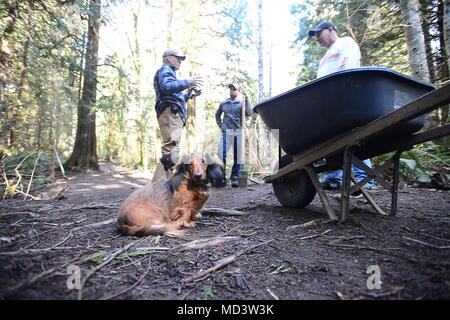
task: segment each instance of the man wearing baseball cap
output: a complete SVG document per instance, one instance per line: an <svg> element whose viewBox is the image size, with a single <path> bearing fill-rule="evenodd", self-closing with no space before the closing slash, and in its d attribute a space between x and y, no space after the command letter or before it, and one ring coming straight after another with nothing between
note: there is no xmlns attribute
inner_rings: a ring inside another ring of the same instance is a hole
<svg viewBox="0 0 450 320"><path fill-rule="evenodd" d="M308 34L311 37L315 36L316 41L327 50L320 62L317 73L317 79L332 73L348 69L360 67L361 53L358 45L353 38L348 36L342 37L338 37L336 26L330 22L322 22L315 28L309 31ZM322 186L326 189L338 189L342 181L342 170L324 172ZM353 172L357 181L359 181L367 177L367 173L353 165ZM364 186L367 188L375 188L374 181L372 180ZM371 162L369 158L363 161L368 167L371 167Z"/></svg>
<svg viewBox="0 0 450 320"><path fill-rule="evenodd" d="M174 49L166 49L162 55L163 61L163 65L156 73L154 77L154 87L156 95L156 102L155 107L162 140L161 150L163 155L155 170L153 177L152 182L168 179L172 174L171 169L179 159L181 137L186 123L186 117L187 113L186 102L188 99L194 97L182 92L186 89L201 86L202 81L200 77L195 77L183 80L178 80L175 72L180 69L182 60L183 62L187 57ZM190 89L189 92L194 89Z"/></svg>
<svg viewBox="0 0 450 320"><path fill-rule="evenodd" d="M216 122L222 132L218 153L219 157L223 162L226 165L227 154L230 148L233 147L233 163L230 178L232 187L238 187L238 174L243 163L242 147L243 139L242 131L241 130L243 126L243 108L245 108L245 115L250 116L253 112L247 96L239 84L235 83L232 83L228 85L230 97L222 102L220 104L216 112Z"/></svg>
<svg viewBox="0 0 450 320"><path fill-rule="evenodd" d="M339 37L337 31L336 26L330 22L322 22L315 28L309 31L308 34L311 37L315 36L315 38L319 45L327 49L327 51L320 62L317 74L317 78L342 70L360 67L361 53L358 44L350 37Z"/></svg>

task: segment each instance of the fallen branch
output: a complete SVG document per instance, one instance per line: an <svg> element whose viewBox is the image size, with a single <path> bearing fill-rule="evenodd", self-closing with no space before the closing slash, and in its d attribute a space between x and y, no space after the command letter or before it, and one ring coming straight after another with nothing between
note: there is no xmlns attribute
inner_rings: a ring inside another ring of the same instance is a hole
<svg viewBox="0 0 450 320"><path fill-rule="evenodd" d="M320 218L315 220L314 220L298 225L293 225L286 228L286 231L288 231L299 228L308 228L323 225L332 223L336 223L333 221L328 219Z"/></svg>
<svg viewBox="0 0 450 320"><path fill-rule="evenodd" d="M431 244L415 239L407 237L402 237L406 240L412 241L423 245L437 249L450 249L450 246L439 246Z"/></svg>
<svg viewBox="0 0 450 320"><path fill-rule="evenodd" d="M215 237L196 240L183 244L182 244L171 249L171 250L176 251L181 251L179 252L190 250L201 249L206 247L215 246L219 245L225 242L233 241L239 239L239 237L233 236L224 237L226 236L222 237Z"/></svg>
<svg viewBox="0 0 450 320"><path fill-rule="evenodd" d="M334 245L340 242L345 241L360 239L364 239L367 237L365 236L352 236L350 237L338 237L338 238L333 240L328 243L328 245Z"/></svg>
<svg viewBox="0 0 450 320"><path fill-rule="evenodd" d="M323 232L322 233L309 236L299 238L299 240L303 240L315 238L326 234L332 231L330 230L332 229L328 229Z"/></svg>
<svg viewBox="0 0 450 320"><path fill-rule="evenodd" d="M101 226L113 223L117 220L116 218L112 218L104 221L94 223L87 225L85 225L73 228L71 231L76 231L85 228L90 227L94 227Z"/></svg>
<svg viewBox="0 0 450 320"><path fill-rule="evenodd" d="M274 240L270 240L263 242L240 251L233 255L224 258L218 261L216 265L193 276L183 279L183 282L188 283L205 276L210 274L212 272L216 271L233 262L240 256L249 251L272 242Z"/></svg>
<svg viewBox="0 0 450 320"><path fill-rule="evenodd" d="M264 180L255 178L250 178L252 177L248 178L248 180L256 184L265 184Z"/></svg>
<svg viewBox="0 0 450 320"><path fill-rule="evenodd" d="M34 165L29 182L25 197L23 201L25 201L29 194L29 193L31 186L35 171L37 163L40 157L41 153L39 153L34 164Z"/></svg>
<svg viewBox="0 0 450 320"><path fill-rule="evenodd" d="M233 216L237 216L248 215L248 213L241 211L227 209L217 208L204 208L200 210L201 215L202 214L209 214L220 215Z"/></svg>
<svg viewBox="0 0 450 320"><path fill-rule="evenodd" d="M140 238L128 244L124 247L113 252L104 262L92 269L91 270L82 281L81 285L79 290L77 299L82 301L82 295L83 289L86 283L91 276L97 271L109 263L116 257L127 250L134 245L141 242L147 238Z"/></svg>

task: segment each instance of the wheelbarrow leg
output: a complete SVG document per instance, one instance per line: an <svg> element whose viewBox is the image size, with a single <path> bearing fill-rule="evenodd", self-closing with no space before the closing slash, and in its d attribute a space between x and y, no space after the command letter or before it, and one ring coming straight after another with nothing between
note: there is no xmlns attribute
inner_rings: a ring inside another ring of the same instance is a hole
<svg viewBox="0 0 450 320"><path fill-rule="evenodd" d="M383 211L378 205L372 197L368 191L361 187L360 189L359 189L365 198L372 206L377 212L383 215L389 215ZM353 183L357 183L355 178L352 174L352 179Z"/></svg>
<svg viewBox="0 0 450 320"><path fill-rule="evenodd" d="M396 213L398 198L399 181L400 157L403 150L400 150L396 152L396 153L393 157L394 166L393 179L393 183L391 193L392 191L391 211L390 213L393 217Z"/></svg>
<svg viewBox="0 0 450 320"><path fill-rule="evenodd" d="M326 195L326 194L321 185L316 172L310 167L304 167L304 169L307 173L317 192L323 204L330 219L330 220L334 221L338 221L338 219Z"/></svg>
<svg viewBox="0 0 450 320"><path fill-rule="evenodd" d="M349 210L349 201L351 185L352 165L353 150L353 146L349 146L345 149L343 163L343 169L342 167L343 173L342 183L341 198L341 222L345 222L347 218Z"/></svg>

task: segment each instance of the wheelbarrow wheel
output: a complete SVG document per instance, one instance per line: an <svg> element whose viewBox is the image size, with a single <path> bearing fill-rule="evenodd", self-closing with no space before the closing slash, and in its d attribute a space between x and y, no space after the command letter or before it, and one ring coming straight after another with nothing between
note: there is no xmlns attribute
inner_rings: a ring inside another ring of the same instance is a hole
<svg viewBox="0 0 450 320"><path fill-rule="evenodd" d="M316 195L316 191L306 171L304 170L297 170L288 174L273 182L273 188L275 195L281 204L286 207L303 208L310 204ZM288 155L284 155L280 160L279 165L280 169L292 163L292 156Z"/></svg>

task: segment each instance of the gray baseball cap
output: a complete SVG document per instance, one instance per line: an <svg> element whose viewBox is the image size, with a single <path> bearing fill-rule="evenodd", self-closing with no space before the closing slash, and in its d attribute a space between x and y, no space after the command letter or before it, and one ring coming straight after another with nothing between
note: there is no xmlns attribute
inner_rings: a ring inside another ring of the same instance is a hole
<svg viewBox="0 0 450 320"><path fill-rule="evenodd" d="M240 91L241 90L241 86L239 84L235 83L230 83L228 86L228 88L232 89L233 88Z"/></svg>
<svg viewBox="0 0 450 320"><path fill-rule="evenodd" d="M172 49L166 49L163 54L163 58L169 56L174 56L180 58L181 60L185 60L186 58L186 56L181 54L178 50Z"/></svg>
<svg viewBox="0 0 450 320"><path fill-rule="evenodd" d="M331 28L336 31L337 31L335 26L333 23L329 22L322 22L315 28L309 31L308 34L310 37L315 36L316 32L319 32L329 28Z"/></svg>

